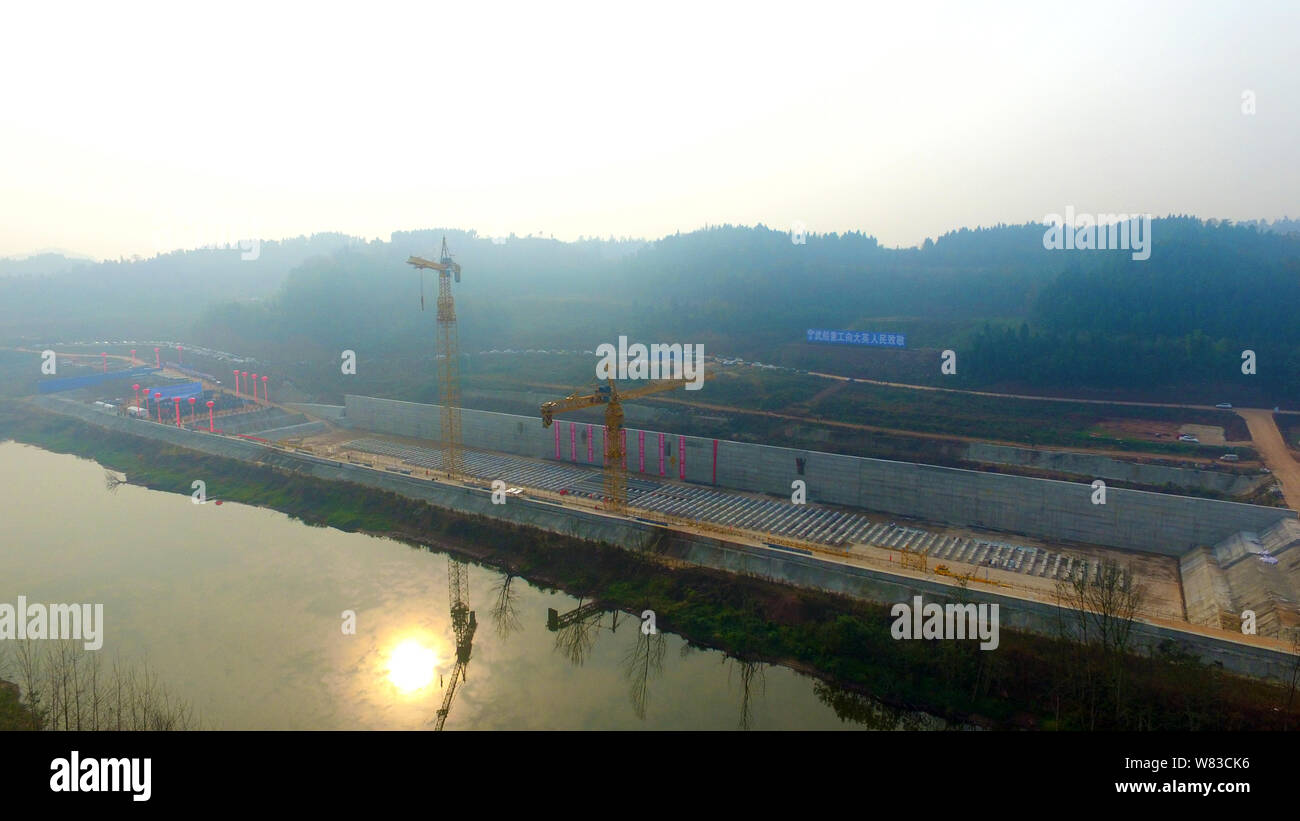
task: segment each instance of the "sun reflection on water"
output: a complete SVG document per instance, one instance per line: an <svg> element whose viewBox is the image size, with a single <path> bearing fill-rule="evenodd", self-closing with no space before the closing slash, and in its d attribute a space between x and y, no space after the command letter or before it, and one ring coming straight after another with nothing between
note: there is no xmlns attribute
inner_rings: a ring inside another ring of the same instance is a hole
<svg viewBox="0 0 1300 821"><path fill-rule="evenodd" d="M408 639L398 644L390 654L388 668L388 680L402 693L413 693L423 689L432 682L437 668L437 656L435 652L414 639Z"/></svg>

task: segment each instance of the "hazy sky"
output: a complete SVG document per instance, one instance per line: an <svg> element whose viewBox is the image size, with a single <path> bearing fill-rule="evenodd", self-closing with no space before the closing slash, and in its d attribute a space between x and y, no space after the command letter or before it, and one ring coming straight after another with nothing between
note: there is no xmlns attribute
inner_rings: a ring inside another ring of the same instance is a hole
<svg viewBox="0 0 1300 821"><path fill-rule="evenodd" d="M787 228L797 220L815 232L864 229L888 245L911 245L959 226L1037 220L1072 206L1079 212L1183 213L1233 219L1300 215L1300 2L1012 4L697 3L421 4L209 4L205 13L186 5L9 3L0 15L0 256L53 247L105 257L333 230L385 239L391 231L448 225L489 233L656 236L726 222ZM1255 115L1242 113L1245 91L1255 92Z"/></svg>

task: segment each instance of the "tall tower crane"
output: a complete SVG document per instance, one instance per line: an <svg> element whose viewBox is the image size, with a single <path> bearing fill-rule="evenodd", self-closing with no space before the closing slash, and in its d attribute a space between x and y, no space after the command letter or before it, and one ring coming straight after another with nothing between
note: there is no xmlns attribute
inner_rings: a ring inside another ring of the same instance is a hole
<svg viewBox="0 0 1300 821"><path fill-rule="evenodd" d="M449 556L448 563L450 611L456 647L456 663L451 675L451 680L436 718L435 731L443 730L459 683L465 680L467 667L472 651L472 642L476 629L475 613L468 607L468 568L465 563Z"/></svg>
<svg viewBox="0 0 1300 821"><path fill-rule="evenodd" d="M540 408L543 427L550 427L556 414L605 404L605 421L606 435L603 470L605 504L607 509L619 512L626 510L627 503L625 453L622 443L623 418L622 401L671 390L689 384L689 380L681 379L657 380L625 392L619 392L614 380L610 378L608 386L599 387L594 393L580 395L575 393L560 400L543 403ZM711 379L714 373L704 373L704 379Z"/></svg>
<svg viewBox="0 0 1300 821"><path fill-rule="evenodd" d="M421 309L424 309L423 282L423 269L438 271L437 313L439 364L439 383L442 409L441 422L441 438L443 450L442 468L452 476L458 477L464 474L461 452L460 402L458 368L459 360L457 324L451 285L452 277L459 284L461 277L461 266L452 260L444 235L439 262L434 262L411 255L406 262L421 270Z"/></svg>

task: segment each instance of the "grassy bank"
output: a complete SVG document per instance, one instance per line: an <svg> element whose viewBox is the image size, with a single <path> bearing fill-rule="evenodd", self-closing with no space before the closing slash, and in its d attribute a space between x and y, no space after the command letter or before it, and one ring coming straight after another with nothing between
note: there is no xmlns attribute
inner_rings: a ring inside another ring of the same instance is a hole
<svg viewBox="0 0 1300 821"><path fill-rule="evenodd" d="M629 611L655 610L658 625L697 644L721 649L740 657L782 663L817 675L838 686L824 697L847 720L866 709L863 693L890 704L990 726L1077 729L1276 729L1300 717L1295 708L1284 718L1288 692L1276 685L1232 676L1179 655L1174 647L1152 656L1126 656L1112 668L1106 658L1091 664L1092 649L1071 642L1002 630L999 650L983 653L974 642L894 641L887 607L702 568L674 566L653 552L645 554L520 527L494 519L444 511L394 493L342 482L333 482L177 448L149 439L100 429L75 419L23 410L10 401L0 403L0 436L96 460L146 487L188 494L192 477L201 474L223 499L278 509L309 524L389 536L454 552L544 586Z"/></svg>

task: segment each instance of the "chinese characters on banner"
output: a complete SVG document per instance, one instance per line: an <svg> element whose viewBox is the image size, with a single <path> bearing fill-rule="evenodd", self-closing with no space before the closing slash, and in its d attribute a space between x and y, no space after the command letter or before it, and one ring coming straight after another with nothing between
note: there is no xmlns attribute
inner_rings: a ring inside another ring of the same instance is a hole
<svg viewBox="0 0 1300 821"><path fill-rule="evenodd" d="M807 342L895 347L905 347L905 335L901 334L860 331L817 329L807 329Z"/></svg>

